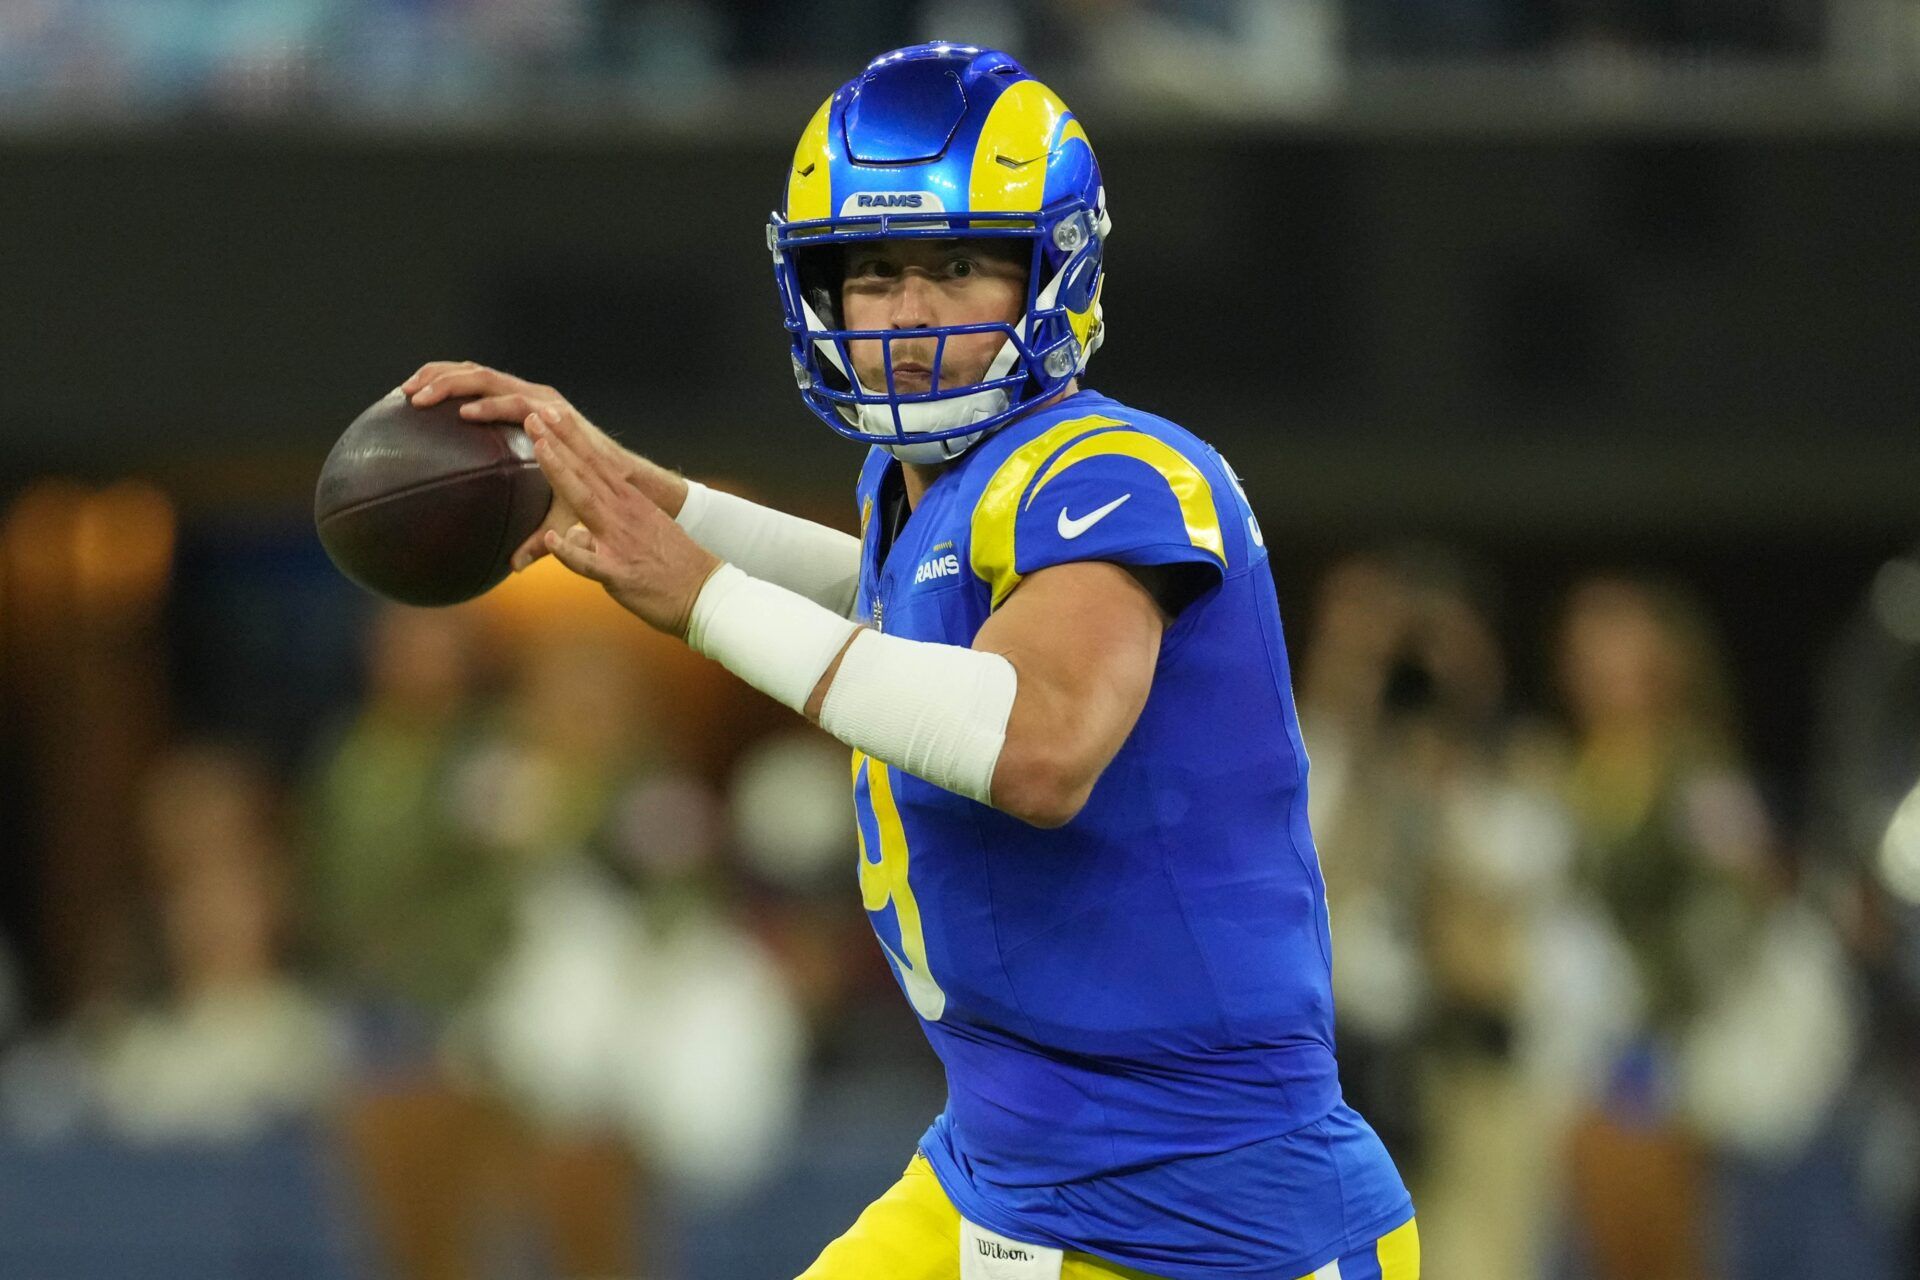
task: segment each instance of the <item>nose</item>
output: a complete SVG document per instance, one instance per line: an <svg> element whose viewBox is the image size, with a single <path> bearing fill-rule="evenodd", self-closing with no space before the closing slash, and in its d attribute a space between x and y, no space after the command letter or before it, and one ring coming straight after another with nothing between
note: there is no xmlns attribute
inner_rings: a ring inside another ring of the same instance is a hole
<svg viewBox="0 0 1920 1280"><path fill-rule="evenodd" d="M891 327L898 329L913 329L929 327L932 323L932 301L933 285L929 276L915 268L901 273L893 297Z"/></svg>

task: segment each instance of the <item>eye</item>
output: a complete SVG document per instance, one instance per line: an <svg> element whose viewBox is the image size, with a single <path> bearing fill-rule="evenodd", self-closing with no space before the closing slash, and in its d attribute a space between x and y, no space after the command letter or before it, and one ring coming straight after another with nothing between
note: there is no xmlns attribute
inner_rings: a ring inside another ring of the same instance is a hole
<svg viewBox="0 0 1920 1280"><path fill-rule="evenodd" d="M885 279L897 274L897 268L893 263L883 257L870 255L853 259L848 268L847 275L849 279Z"/></svg>
<svg viewBox="0 0 1920 1280"><path fill-rule="evenodd" d="M948 265L948 275L953 278L964 278L972 276L977 272L978 265L972 257L960 256L949 259Z"/></svg>

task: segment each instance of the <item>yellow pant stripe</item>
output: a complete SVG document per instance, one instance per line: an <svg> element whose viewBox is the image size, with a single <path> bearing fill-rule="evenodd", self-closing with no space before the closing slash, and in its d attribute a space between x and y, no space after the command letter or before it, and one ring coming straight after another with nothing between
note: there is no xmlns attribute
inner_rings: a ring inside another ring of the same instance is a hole
<svg viewBox="0 0 1920 1280"><path fill-rule="evenodd" d="M868 1207L842 1236L830 1243L798 1280L959 1280L959 1214L945 1194L925 1157L917 1153L899 1180ZM1345 1272L1338 1261L1300 1280L1339 1276L1344 1280L1371 1280L1376 1258L1380 1280L1419 1280L1418 1230L1412 1220L1366 1248L1347 1255ZM1156 1280L1151 1276L1081 1252L1067 1252L1063 1263L1062 1280Z"/></svg>
<svg viewBox="0 0 1920 1280"><path fill-rule="evenodd" d="M901 1178L863 1212L849 1230L829 1245L799 1280L957 1280L959 1215L945 1195L924 1157L916 1155Z"/></svg>
<svg viewBox="0 0 1920 1280"><path fill-rule="evenodd" d="M1410 1219L1405 1224L1379 1239L1374 1246L1382 1280L1419 1280L1420 1252L1416 1220Z"/></svg>

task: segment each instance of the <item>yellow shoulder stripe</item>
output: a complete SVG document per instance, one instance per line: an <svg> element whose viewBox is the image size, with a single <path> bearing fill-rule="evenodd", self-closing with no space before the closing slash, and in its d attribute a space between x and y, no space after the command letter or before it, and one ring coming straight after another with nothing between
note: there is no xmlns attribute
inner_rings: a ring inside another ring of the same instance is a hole
<svg viewBox="0 0 1920 1280"><path fill-rule="evenodd" d="M991 607L997 609L1020 579L1014 568L1014 533L1020 496L1046 459L1081 435L1125 425L1114 419L1093 415L1059 423L1011 452L989 480L975 506L971 522L970 561L974 574L991 586Z"/></svg>
<svg viewBox="0 0 1920 1280"><path fill-rule="evenodd" d="M1050 480L1075 463L1096 456L1122 456L1137 459L1154 468L1168 483L1178 501L1191 544L1209 551L1225 565L1224 541L1209 481L1185 456L1161 440L1138 431L1109 431L1075 443L1050 464L1033 487L1027 503L1029 507Z"/></svg>
<svg viewBox="0 0 1920 1280"><path fill-rule="evenodd" d="M1226 564L1224 541L1210 483L1194 464L1171 446L1112 418L1095 415L1058 424L1012 452L989 480L975 506L971 524L970 563L974 574L990 586L990 607L997 609L1017 585L1015 534L1019 512L1030 506L1049 482L1075 463L1099 456L1124 456L1144 462L1165 479L1179 504L1189 541ZM1020 503L1022 494L1029 494L1024 508Z"/></svg>

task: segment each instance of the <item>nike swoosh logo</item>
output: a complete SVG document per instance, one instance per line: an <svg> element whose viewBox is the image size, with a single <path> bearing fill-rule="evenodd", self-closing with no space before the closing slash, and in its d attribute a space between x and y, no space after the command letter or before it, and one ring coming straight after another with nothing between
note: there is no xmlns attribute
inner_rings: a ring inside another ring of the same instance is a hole
<svg viewBox="0 0 1920 1280"><path fill-rule="evenodd" d="M1079 537L1095 524L1116 509L1132 496L1130 491L1080 518L1071 518L1065 506L1061 509L1057 524L1058 533L1064 539L1070 540Z"/></svg>

